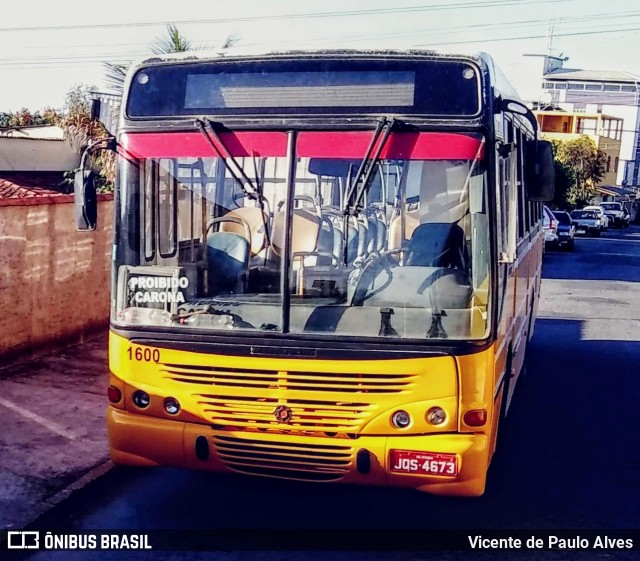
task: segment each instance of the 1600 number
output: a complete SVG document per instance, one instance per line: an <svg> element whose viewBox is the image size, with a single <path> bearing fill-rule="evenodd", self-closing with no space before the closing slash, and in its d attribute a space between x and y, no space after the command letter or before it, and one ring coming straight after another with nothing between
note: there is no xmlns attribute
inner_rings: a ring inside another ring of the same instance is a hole
<svg viewBox="0 0 640 561"><path fill-rule="evenodd" d="M132 360L158 363L160 360L160 352L158 349L154 349L135 347L137 348L130 347L128 350L129 359Z"/></svg>

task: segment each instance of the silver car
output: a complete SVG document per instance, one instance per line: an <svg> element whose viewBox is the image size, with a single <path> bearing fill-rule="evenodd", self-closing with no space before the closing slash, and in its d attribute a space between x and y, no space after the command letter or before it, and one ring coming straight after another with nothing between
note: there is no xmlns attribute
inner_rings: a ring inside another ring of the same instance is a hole
<svg viewBox="0 0 640 561"><path fill-rule="evenodd" d="M600 228L601 232L603 231L607 231L609 226L609 221L606 214L604 209L598 205L589 205L591 206L586 206L581 210L592 211L596 213L600 219Z"/></svg>
<svg viewBox="0 0 640 561"><path fill-rule="evenodd" d="M602 227L601 219L595 211L582 209L583 210L574 210L571 214L571 219L575 227L575 235L592 235L598 237L601 235Z"/></svg>

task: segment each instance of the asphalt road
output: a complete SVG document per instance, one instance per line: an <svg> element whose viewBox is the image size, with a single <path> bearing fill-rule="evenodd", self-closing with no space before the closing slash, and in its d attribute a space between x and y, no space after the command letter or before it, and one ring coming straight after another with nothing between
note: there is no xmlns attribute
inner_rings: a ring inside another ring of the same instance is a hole
<svg viewBox="0 0 640 561"><path fill-rule="evenodd" d="M640 403L640 227L633 227L623 231L611 231L599 239L578 239L575 252L549 252L545 255L543 291L534 337L529 350L527 377L516 393L502 450L491 470L488 492L479 499L436 498L411 491L359 487L314 485L166 469L141 470L115 469L48 513L37 525L49 529L181 529L185 528L234 529L359 529L377 534L391 528L538 529L640 529L640 450L637 426ZM30 560L187 559L427 559L468 559L471 553L350 553L245 552L243 538L239 537L225 552L128 554L99 552L43 552L33 555ZM639 552L513 552L513 559L639 559ZM503 559L504 553L473 554L473 559ZM319 539L333 539L330 533L318 533Z"/></svg>

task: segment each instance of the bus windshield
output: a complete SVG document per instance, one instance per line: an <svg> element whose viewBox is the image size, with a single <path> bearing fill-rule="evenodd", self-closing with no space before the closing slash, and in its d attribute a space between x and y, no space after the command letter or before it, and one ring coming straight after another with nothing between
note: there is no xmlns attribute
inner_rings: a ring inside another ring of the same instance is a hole
<svg viewBox="0 0 640 561"><path fill-rule="evenodd" d="M116 274L112 312L114 324L170 328L185 330L272 332L338 337L348 336L411 339L478 339L487 336L490 262L489 229L484 139L479 135L444 133L392 132L365 182L355 183L372 132L303 132L297 135L293 164L285 132L221 133L218 153L198 133L145 133L124 135L120 160L120 214L138 228L116 231Z"/></svg>

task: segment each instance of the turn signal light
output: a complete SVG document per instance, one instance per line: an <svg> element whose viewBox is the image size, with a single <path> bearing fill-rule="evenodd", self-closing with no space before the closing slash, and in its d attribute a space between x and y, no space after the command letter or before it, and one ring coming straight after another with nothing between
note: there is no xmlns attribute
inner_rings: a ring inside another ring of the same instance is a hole
<svg viewBox="0 0 640 561"><path fill-rule="evenodd" d="M111 386L108 386L107 394L108 398L111 403L117 403L121 401L122 395L120 389L114 386L110 385Z"/></svg>
<svg viewBox="0 0 640 561"><path fill-rule="evenodd" d="M464 423L469 426L477 427L484 426L487 420L487 413L485 409L478 409L476 410L470 410L465 413L463 417Z"/></svg>

